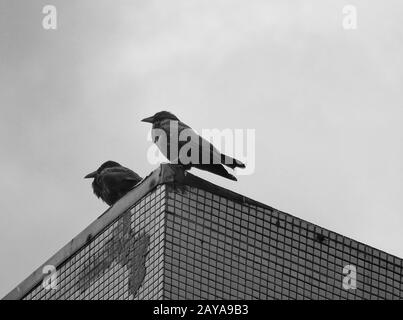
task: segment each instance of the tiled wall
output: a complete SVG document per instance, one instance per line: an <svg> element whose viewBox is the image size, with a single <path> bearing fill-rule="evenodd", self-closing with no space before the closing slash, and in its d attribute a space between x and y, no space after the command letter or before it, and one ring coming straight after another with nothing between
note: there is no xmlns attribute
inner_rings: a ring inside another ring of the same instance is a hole
<svg viewBox="0 0 403 320"><path fill-rule="evenodd" d="M23 298L26 299L399 299L403 298L402 272L403 260L273 209L248 202L240 204L223 197L194 187L174 188L163 185L152 191L85 245L81 250L57 267L57 290L44 289L41 282ZM343 289L343 268L348 265L354 265L357 272L356 289Z"/></svg>
<svg viewBox="0 0 403 320"><path fill-rule="evenodd" d="M402 260L370 247L278 211L248 204L239 204L197 188L191 188L185 193L168 191L168 209L166 225L166 244L164 297L168 299L394 299L403 298L402 273ZM356 289L343 289L343 267L353 264L356 268Z"/></svg>
<svg viewBox="0 0 403 320"><path fill-rule="evenodd" d="M57 289L52 289L49 282L46 290L40 282L24 299L157 299L161 297L162 289L164 228L165 186L160 186L141 200L132 208L103 230L99 235L89 240L87 245L59 266L55 266L57 271Z"/></svg>

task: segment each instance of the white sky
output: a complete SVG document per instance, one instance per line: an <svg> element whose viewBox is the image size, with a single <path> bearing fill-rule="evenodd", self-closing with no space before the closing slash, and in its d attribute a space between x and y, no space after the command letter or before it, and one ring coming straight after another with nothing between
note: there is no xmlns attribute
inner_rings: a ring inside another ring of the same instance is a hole
<svg viewBox="0 0 403 320"><path fill-rule="evenodd" d="M402 144L403 32L403 3L397 0L377 1L306 0L302 1L235 0L105 1L96 0L44 1L0 0L0 122L1 173L0 190L0 296L3 296L101 214L107 207L93 196L89 181L82 178L105 160L115 160L145 176L156 167L147 162L149 126L139 120L166 108L197 130L217 128L256 129L256 172L251 176L240 176L236 183L195 170L194 173L220 185L299 217L403 258ZM58 10L58 30L46 32L42 27L42 6L53 3ZM342 28L342 7L347 4L356 4L358 12L358 30L347 31Z"/></svg>

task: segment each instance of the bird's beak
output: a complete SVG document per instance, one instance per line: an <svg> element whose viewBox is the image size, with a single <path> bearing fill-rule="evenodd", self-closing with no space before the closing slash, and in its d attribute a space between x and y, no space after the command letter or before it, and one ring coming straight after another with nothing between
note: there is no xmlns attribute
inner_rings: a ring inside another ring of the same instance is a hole
<svg viewBox="0 0 403 320"><path fill-rule="evenodd" d="M154 116L150 116L152 117L145 118L140 121L144 122L153 123L154 121Z"/></svg>
<svg viewBox="0 0 403 320"><path fill-rule="evenodd" d="M97 173L97 171L95 171L93 172L88 174L83 178L86 179L91 178L95 178L95 177Z"/></svg>

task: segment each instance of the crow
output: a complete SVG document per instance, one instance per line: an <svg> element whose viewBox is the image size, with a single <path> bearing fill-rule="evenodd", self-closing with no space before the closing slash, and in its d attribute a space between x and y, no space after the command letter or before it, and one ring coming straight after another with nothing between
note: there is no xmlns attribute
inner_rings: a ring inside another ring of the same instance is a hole
<svg viewBox="0 0 403 320"><path fill-rule="evenodd" d="M221 153L209 142L197 134L194 130L184 123L179 120L175 115L167 111L162 111L140 121L152 124L152 137L153 141L158 147L164 156L171 162L180 164L187 168L193 167L213 173L232 180L237 181L236 177L231 174L225 169L224 165L234 169L238 167L245 168L245 164L239 161ZM185 144L189 144L189 152L194 147L198 152L198 157L193 157L187 153L182 155L180 151ZM176 139L178 148L176 155L171 155L171 139ZM170 132L171 125L177 125L178 134L176 137L174 132ZM187 141L182 141L179 138L184 130L186 130L185 134L188 138ZM160 134L162 129L165 134Z"/></svg>
<svg viewBox="0 0 403 320"><path fill-rule="evenodd" d="M114 204L138 183L143 179L138 174L114 161L106 161L95 171L85 176L84 178L94 178L92 185L94 194L110 206Z"/></svg>

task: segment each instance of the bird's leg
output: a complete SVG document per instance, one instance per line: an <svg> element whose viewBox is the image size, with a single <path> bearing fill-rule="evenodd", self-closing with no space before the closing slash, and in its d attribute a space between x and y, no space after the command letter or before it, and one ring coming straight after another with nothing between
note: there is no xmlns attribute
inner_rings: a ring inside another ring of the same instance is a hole
<svg viewBox="0 0 403 320"><path fill-rule="evenodd" d="M173 160L172 159L171 164L174 165L178 166L178 167L183 169L185 171L190 170L192 166L192 164L191 163L187 164L182 164L179 158L177 158Z"/></svg>
<svg viewBox="0 0 403 320"><path fill-rule="evenodd" d="M182 177L186 175L186 171L190 169L191 168L191 164L183 165L177 158L170 162L170 166L172 166L174 171L175 171L174 178L171 182L167 183L168 189L170 191L176 192L181 194L185 194L187 190L186 189L185 185L179 181L182 181ZM181 171L180 173L178 172Z"/></svg>
<svg viewBox="0 0 403 320"><path fill-rule="evenodd" d="M192 165L190 164L185 165L177 162L176 163L173 161L178 161L176 160L168 162L163 162L160 164L168 164L172 166L175 166L182 169L182 170L186 171L191 169Z"/></svg>
<svg viewBox="0 0 403 320"><path fill-rule="evenodd" d="M178 193L184 195L186 194L187 190L186 185L178 183L175 183L175 181L171 181L173 182L167 183L168 191L173 191L171 192Z"/></svg>
<svg viewBox="0 0 403 320"><path fill-rule="evenodd" d="M183 166L182 167L184 171L190 170L192 166L191 165L191 164L184 165L182 164L179 166Z"/></svg>

